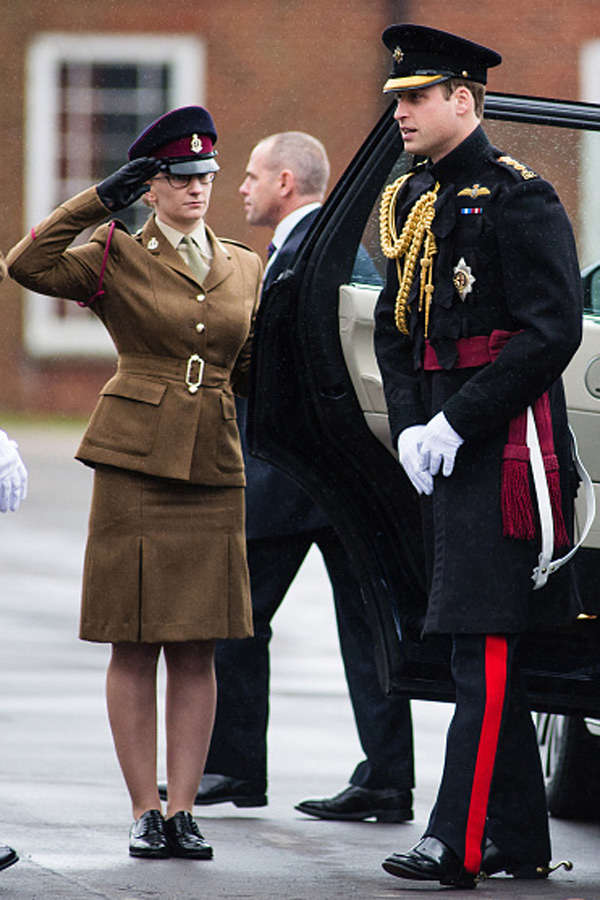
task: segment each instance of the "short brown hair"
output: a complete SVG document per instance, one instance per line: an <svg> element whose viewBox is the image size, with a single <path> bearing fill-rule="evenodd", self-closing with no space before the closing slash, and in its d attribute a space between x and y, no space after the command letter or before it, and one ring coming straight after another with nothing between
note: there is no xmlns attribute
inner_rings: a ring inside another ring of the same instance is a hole
<svg viewBox="0 0 600 900"><path fill-rule="evenodd" d="M259 141L258 146L265 146L267 150L266 163L269 169L279 172L289 168L294 174L300 196L313 196L324 197L330 174L330 166L325 147L317 138L304 132L296 131L289 131L271 135Z"/></svg>
<svg viewBox="0 0 600 900"><path fill-rule="evenodd" d="M474 110L476 115L479 119L483 118L485 91L485 87L480 83L464 79L456 78L452 78L442 84L448 99L459 86L465 86L470 92L474 99Z"/></svg>

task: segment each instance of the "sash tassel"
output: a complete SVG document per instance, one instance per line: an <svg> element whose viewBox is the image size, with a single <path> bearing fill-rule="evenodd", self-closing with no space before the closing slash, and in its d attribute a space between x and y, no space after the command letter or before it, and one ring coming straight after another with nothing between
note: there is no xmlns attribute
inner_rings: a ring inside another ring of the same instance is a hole
<svg viewBox="0 0 600 900"><path fill-rule="evenodd" d="M527 416L525 411L512 419L509 425L509 437L503 453L501 499L504 536L524 540L533 540L536 533L534 511L529 482L529 451L526 445ZM553 516L555 548L560 548L570 544L564 520L558 461L555 452L549 399L546 391L532 406L545 469Z"/></svg>
<svg viewBox="0 0 600 900"><path fill-rule="evenodd" d="M527 447L522 448L507 444L505 448L502 469L501 504L503 528L504 537L526 540L533 540L536 534L529 480L529 452ZM526 457L520 457L510 451L525 449Z"/></svg>

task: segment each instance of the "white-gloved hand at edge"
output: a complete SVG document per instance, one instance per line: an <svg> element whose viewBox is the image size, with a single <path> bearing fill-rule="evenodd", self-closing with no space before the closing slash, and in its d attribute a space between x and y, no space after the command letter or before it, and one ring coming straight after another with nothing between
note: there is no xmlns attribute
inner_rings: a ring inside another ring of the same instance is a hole
<svg viewBox="0 0 600 900"><path fill-rule="evenodd" d="M16 442L8 438L7 433L0 429L0 512L4 513L17 510L21 502L27 495L28 474L18 451Z"/></svg>
<svg viewBox="0 0 600 900"><path fill-rule="evenodd" d="M464 442L463 438L453 429L443 412L438 412L425 427L421 441L421 452L426 470L434 477L441 469L444 476L449 476L453 470L457 451Z"/></svg>
<svg viewBox="0 0 600 900"><path fill-rule="evenodd" d="M421 452L421 439L426 427L422 425L415 425L404 429L398 437L397 446L399 460L413 486L419 494L431 495L433 489L433 479L427 468Z"/></svg>

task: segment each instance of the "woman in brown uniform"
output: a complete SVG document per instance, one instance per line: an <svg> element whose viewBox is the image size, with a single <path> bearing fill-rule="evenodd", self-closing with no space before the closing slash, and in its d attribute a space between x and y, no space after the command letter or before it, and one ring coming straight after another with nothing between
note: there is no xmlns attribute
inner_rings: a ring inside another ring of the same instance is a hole
<svg viewBox="0 0 600 900"><path fill-rule="evenodd" d="M215 638L244 638L252 633L243 529L243 467L232 392L245 392L253 321L259 296L262 268L259 256L236 242L217 238L204 223L216 170L216 134L211 115L200 106L173 110L152 123L129 148L129 162L106 180L63 203L10 251L7 259L11 276L30 290L88 303L110 334L118 352L117 372L104 387L76 456L96 469L84 573L80 638L113 643L107 678L107 706L118 759L131 797L134 817L129 847L132 856L210 858L212 853L190 813L202 773L214 718L215 694L213 655ZM156 670L161 647L167 664L166 711L168 806L163 820L156 778ZM131 235L119 221L100 225L86 244L67 249L80 232L144 195L154 211L139 234Z"/></svg>

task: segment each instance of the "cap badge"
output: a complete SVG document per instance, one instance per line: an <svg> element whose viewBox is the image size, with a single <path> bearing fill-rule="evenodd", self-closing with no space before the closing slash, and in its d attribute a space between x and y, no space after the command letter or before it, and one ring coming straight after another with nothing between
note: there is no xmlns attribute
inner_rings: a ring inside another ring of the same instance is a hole
<svg viewBox="0 0 600 900"><path fill-rule="evenodd" d="M152 251L158 249L159 245L159 243L156 237L151 237L147 244L147 249Z"/></svg>
<svg viewBox="0 0 600 900"><path fill-rule="evenodd" d="M463 256L453 270L454 274L453 283L462 302L464 302L467 296L472 290L472 286L476 280L472 273L470 266L466 262Z"/></svg>
<svg viewBox="0 0 600 900"><path fill-rule="evenodd" d="M467 196L475 199L480 196L486 196L491 194L489 189L476 183L472 187L463 189L457 193L457 196Z"/></svg>
<svg viewBox="0 0 600 900"><path fill-rule="evenodd" d="M197 134L193 134L190 145L192 152L196 153L200 153L202 150L202 140Z"/></svg>
<svg viewBox="0 0 600 900"><path fill-rule="evenodd" d="M400 47L398 46L397 45L393 52L393 60L397 63L399 63L403 61L404 57L404 53Z"/></svg>

